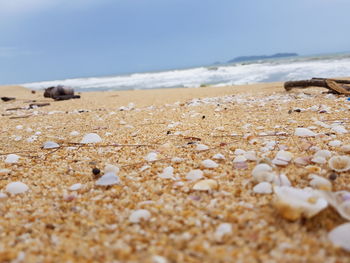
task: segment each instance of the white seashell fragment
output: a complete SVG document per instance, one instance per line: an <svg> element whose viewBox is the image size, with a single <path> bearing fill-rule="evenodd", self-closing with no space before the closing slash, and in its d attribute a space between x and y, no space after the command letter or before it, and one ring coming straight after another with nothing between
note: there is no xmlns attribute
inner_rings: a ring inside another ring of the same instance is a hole
<svg viewBox="0 0 350 263"><path fill-rule="evenodd" d="M232 232L232 225L229 223L221 223L216 229L214 236L216 240L220 242L224 237L226 235L230 235Z"/></svg>
<svg viewBox="0 0 350 263"><path fill-rule="evenodd" d="M350 157L346 156L333 156L333 157L329 159L328 164L331 169L338 172L344 172L350 170Z"/></svg>
<svg viewBox="0 0 350 263"><path fill-rule="evenodd" d="M152 263L168 263L168 261L165 257L157 255L154 255L152 258Z"/></svg>
<svg viewBox="0 0 350 263"><path fill-rule="evenodd" d="M153 152L149 153L144 159L147 161L155 161L159 158L157 158L157 153Z"/></svg>
<svg viewBox="0 0 350 263"><path fill-rule="evenodd" d="M5 193L0 192L0 201L1 199L5 199L9 196Z"/></svg>
<svg viewBox="0 0 350 263"><path fill-rule="evenodd" d="M218 184L215 180L211 179L205 179L207 180L202 180L196 183L193 187L194 190L204 191L208 191L215 190L218 188Z"/></svg>
<svg viewBox="0 0 350 263"><path fill-rule="evenodd" d="M199 169L194 169L196 170L191 170L191 171L187 173L186 178L187 180L194 181L198 180L203 178L203 172Z"/></svg>
<svg viewBox="0 0 350 263"><path fill-rule="evenodd" d="M80 133L77 131L72 131L70 134L70 136L78 136Z"/></svg>
<svg viewBox="0 0 350 263"><path fill-rule="evenodd" d="M325 199L320 197L315 190L304 188L306 189L301 189L290 187L283 186L281 187L275 186L274 191L276 195L276 200L275 205L282 217L289 220L294 221L302 217L310 218L314 216L327 207L328 203Z"/></svg>
<svg viewBox="0 0 350 263"><path fill-rule="evenodd" d="M129 221L132 223L140 223L142 220L147 221L150 219L151 215L151 214L148 210L144 209L139 209L132 212L129 217Z"/></svg>
<svg viewBox="0 0 350 263"><path fill-rule="evenodd" d="M346 144L348 145L344 145L339 149L343 152L346 153L350 153L350 144Z"/></svg>
<svg viewBox="0 0 350 263"><path fill-rule="evenodd" d="M120 180L118 176L114 173L110 172L111 173L106 173L96 181L96 185L101 186L108 186L113 185L120 184Z"/></svg>
<svg viewBox="0 0 350 263"><path fill-rule="evenodd" d="M321 190L330 191L332 190L332 186L331 182L327 179L323 177L317 175L311 174L309 175L309 179L311 179L310 184L310 186L314 188L315 189Z"/></svg>
<svg viewBox="0 0 350 263"><path fill-rule="evenodd" d="M275 158L272 161L272 163L276 165L283 166L288 165L291 160L292 160L293 154L287 151L281 150L276 154Z"/></svg>
<svg viewBox="0 0 350 263"><path fill-rule="evenodd" d="M202 144L197 144L196 149L198 151L202 151L207 150L210 148L206 145Z"/></svg>
<svg viewBox="0 0 350 263"><path fill-rule="evenodd" d="M102 140L100 136L98 134L94 133L91 133L84 135L83 139L81 141L82 144L95 143L103 142L102 141Z"/></svg>
<svg viewBox="0 0 350 263"><path fill-rule="evenodd" d="M237 155L233 161L233 163L240 163L248 161L247 160L247 158L243 155L238 155L238 157Z"/></svg>
<svg viewBox="0 0 350 263"><path fill-rule="evenodd" d="M272 193L272 185L270 183L266 182L262 182L254 186L253 190L255 193L262 194L268 194Z"/></svg>
<svg viewBox="0 0 350 263"><path fill-rule="evenodd" d="M345 250L349 252L350 252L350 223L346 223L334 228L330 233L329 231L328 237L329 239L335 246L340 247Z"/></svg>
<svg viewBox="0 0 350 263"><path fill-rule="evenodd" d="M81 189L82 185L81 183L75 183L77 184L73 184L73 185L69 187L69 190L73 191L77 191L77 190Z"/></svg>
<svg viewBox="0 0 350 263"><path fill-rule="evenodd" d="M48 141L44 143L43 148L46 149L52 149L61 147L58 145L60 144L55 143L57 142Z"/></svg>
<svg viewBox="0 0 350 263"><path fill-rule="evenodd" d="M281 174L276 176L275 176L273 180L273 184L277 186L291 186L291 183L288 178L285 174Z"/></svg>
<svg viewBox="0 0 350 263"><path fill-rule="evenodd" d="M339 134L343 134L348 132L344 126L340 125L335 125L334 127L333 125L331 129L335 132Z"/></svg>
<svg viewBox="0 0 350 263"><path fill-rule="evenodd" d="M316 136L316 134L310 130L306 128L296 128L295 131L295 135L301 137L312 137Z"/></svg>
<svg viewBox="0 0 350 263"><path fill-rule="evenodd" d="M263 164L259 164L256 166L255 167L252 172L252 175L257 182L270 182L274 180L275 175L272 171L272 167L267 164L261 163Z"/></svg>
<svg viewBox="0 0 350 263"><path fill-rule="evenodd" d="M329 203L344 219L349 220L350 220L350 192L346 191L331 192L329 191L320 191L318 192L321 197L326 199Z"/></svg>
<svg viewBox="0 0 350 263"><path fill-rule="evenodd" d="M171 160L171 162L177 163L181 163L185 160L183 158L177 157L173 157Z"/></svg>
<svg viewBox="0 0 350 263"><path fill-rule="evenodd" d="M175 180L175 178L173 174L174 170L175 169L171 166L164 168L162 173L157 175L159 176L157 177L164 179L171 179Z"/></svg>
<svg viewBox="0 0 350 263"><path fill-rule="evenodd" d="M14 164L12 163L17 163L20 157L21 156L19 156L15 154L11 154L7 155L7 156L5 160L5 163L9 163Z"/></svg>
<svg viewBox="0 0 350 263"><path fill-rule="evenodd" d="M309 164L310 162L310 158L308 157L299 157L295 159L294 162L296 165L305 166Z"/></svg>
<svg viewBox="0 0 350 263"><path fill-rule="evenodd" d="M18 194L26 192L29 188L27 185L21 182L10 182L6 187L6 191L12 194Z"/></svg>
<svg viewBox="0 0 350 263"><path fill-rule="evenodd" d="M224 160L225 158L225 156L219 153L215 154L212 158L218 160Z"/></svg>
<svg viewBox="0 0 350 263"><path fill-rule="evenodd" d="M254 151L249 151L245 153L244 156L248 161L257 161L257 159L256 152Z"/></svg>
<svg viewBox="0 0 350 263"><path fill-rule="evenodd" d="M119 167L115 166L116 165L106 164L105 169L104 167L104 171L105 175L107 173L111 173L118 174L120 170Z"/></svg>
<svg viewBox="0 0 350 263"><path fill-rule="evenodd" d="M333 140L329 142L328 145L332 147L337 147L341 146L342 142L339 140Z"/></svg>
<svg viewBox="0 0 350 263"><path fill-rule="evenodd" d="M332 153L330 151L326 150L318 150L314 155L314 157L322 157L326 159L329 159L332 155Z"/></svg>
<svg viewBox="0 0 350 263"><path fill-rule="evenodd" d="M316 156L314 157L310 160L314 163L321 164L325 164L327 162L326 158L325 158L321 156Z"/></svg>
<svg viewBox="0 0 350 263"><path fill-rule="evenodd" d="M213 168L217 168L219 166L215 161L208 159L207 159L203 161L202 160L201 165L204 167L209 169Z"/></svg>
<svg viewBox="0 0 350 263"><path fill-rule="evenodd" d="M234 152L235 155L243 155L247 152L244 150L240 149L236 149Z"/></svg>

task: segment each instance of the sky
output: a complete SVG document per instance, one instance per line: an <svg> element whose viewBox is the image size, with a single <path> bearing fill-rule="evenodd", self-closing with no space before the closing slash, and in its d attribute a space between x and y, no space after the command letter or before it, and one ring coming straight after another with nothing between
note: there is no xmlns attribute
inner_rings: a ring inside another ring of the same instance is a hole
<svg viewBox="0 0 350 263"><path fill-rule="evenodd" d="M349 34L350 22L349 14L350 0L0 0L0 84L13 84L38 81L85 77L101 76L192 67L211 64L218 61L225 62L237 56L248 55L273 54L279 52L296 52L302 55L350 51L350 38Z"/></svg>

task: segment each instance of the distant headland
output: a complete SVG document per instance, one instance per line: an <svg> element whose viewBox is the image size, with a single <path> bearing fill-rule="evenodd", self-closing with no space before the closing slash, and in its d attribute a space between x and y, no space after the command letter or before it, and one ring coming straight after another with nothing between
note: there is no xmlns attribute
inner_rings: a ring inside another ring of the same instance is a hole
<svg viewBox="0 0 350 263"><path fill-rule="evenodd" d="M264 55L246 56L240 56L228 61L228 63L233 63L237 62L250 61L260 60L269 59L279 58L290 57L294 57L299 55L296 53L275 53L277 54L269 55Z"/></svg>

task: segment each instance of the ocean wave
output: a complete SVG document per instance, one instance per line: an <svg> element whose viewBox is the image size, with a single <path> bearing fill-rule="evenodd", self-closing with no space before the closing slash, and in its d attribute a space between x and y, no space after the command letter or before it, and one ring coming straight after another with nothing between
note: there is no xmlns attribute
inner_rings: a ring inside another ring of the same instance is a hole
<svg viewBox="0 0 350 263"><path fill-rule="evenodd" d="M141 89L152 89L182 87L198 87L202 85L236 85L257 83L264 82L274 82L291 80L306 79L314 77L322 77L331 78L343 76L350 76L350 55L335 55L337 56L315 57L304 57L281 60L272 60L249 63L240 63L229 65L223 65L208 67L201 67L189 69L149 73L136 73L128 75L102 77L80 78L39 82L21 84L25 87L32 89L41 89L57 85L65 85L70 86L78 91L97 90L118 90Z"/></svg>

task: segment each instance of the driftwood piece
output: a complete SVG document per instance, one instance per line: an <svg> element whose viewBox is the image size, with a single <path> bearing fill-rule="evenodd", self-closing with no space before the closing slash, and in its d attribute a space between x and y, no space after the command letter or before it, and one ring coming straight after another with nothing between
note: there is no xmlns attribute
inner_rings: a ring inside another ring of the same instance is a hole
<svg viewBox="0 0 350 263"><path fill-rule="evenodd" d="M310 80L288 81L284 83L284 87L286 91L289 91L294 88L300 88L317 87L321 87L325 88L329 90L333 93L339 94L350 95L350 86L346 86L345 84L350 84L350 81L344 80L328 79L318 78L314 78Z"/></svg>
<svg viewBox="0 0 350 263"><path fill-rule="evenodd" d="M80 95L59 95L61 96L57 96L53 98L54 100L59 101L64 100L75 99L79 99L80 97Z"/></svg>

